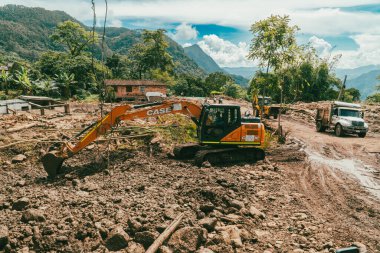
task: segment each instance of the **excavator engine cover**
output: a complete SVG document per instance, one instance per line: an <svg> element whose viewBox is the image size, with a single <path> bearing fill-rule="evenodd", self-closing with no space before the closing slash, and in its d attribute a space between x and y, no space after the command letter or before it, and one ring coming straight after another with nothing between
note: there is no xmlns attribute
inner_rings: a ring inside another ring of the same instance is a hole
<svg viewBox="0 0 380 253"><path fill-rule="evenodd" d="M62 168L63 161L66 159L56 155L54 152L50 152L46 154L41 158L41 159L44 168L50 178L54 178L60 171L61 166Z"/></svg>

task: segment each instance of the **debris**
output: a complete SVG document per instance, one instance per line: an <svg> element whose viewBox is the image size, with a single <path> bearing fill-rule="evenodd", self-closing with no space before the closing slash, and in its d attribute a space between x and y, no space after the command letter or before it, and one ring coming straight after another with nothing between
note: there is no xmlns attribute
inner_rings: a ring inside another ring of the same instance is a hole
<svg viewBox="0 0 380 253"><path fill-rule="evenodd" d="M0 225L0 250L4 249L4 247L8 244L9 238L9 232L7 227L3 225Z"/></svg>
<svg viewBox="0 0 380 253"><path fill-rule="evenodd" d="M22 215L21 221L27 223L31 221L44 222L46 219L43 212L41 210L33 209L29 209L25 211L24 211Z"/></svg>
<svg viewBox="0 0 380 253"><path fill-rule="evenodd" d="M30 202L28 198L24 197L22 198L17 200L13 203L12 208L13 210L20 211L24 210L29 204L29 202Z"/></svg>
<svg viewBox="0 0 380 253"><path fill-rule="evenodd" d="M12 159L12 163L20 163L27 159L28 158L24 155L22 154L21 154L14 156Z"/></svg>
<svg viewBox="0 0 380 253"><path fill-rule="evenodd" d="M197 250L201 245L203 243L207 240L207 230L203 228L193 227L185 227L176 231L171 237L168 243L168 245L172 247L174 250L174 252L193 252Z"/></svg>
<svg viewBox="0 0 380 253"><path fill-rule="evenodd" d="M169 226L165 230L153 243L147 250L146 253L155 253L158 249L163 243L163 242L167 240L177 228L181 222L184 216L184 215L182 212L181 214L177 216Z"/></svg>
<svg viewBox="0 0 380 253"><path fill-rule="evenodd" d="M129 236L123 229L121 226L115 226L117 227L113 228L108 237L105 243L106 246L108 250L113 251L118 251L127 247L128 246Z"/></svg>

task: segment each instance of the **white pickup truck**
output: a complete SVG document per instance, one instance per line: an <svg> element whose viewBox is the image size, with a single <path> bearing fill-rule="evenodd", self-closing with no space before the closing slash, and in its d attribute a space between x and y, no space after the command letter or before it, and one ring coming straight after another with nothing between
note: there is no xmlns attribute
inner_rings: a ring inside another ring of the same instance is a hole
<svg viewBox="0 0 380 253"><path fill-rule="evenodd" d="M363 120L364 113L359 104L348 103L337 101L332 102L330 106L323 108L318 108L316 118L316 128L318 132L323 132L328 129L334 130L336 136L343 136L345 133L350 134L356 134L360 137L364 138L368 130L368 124Z"/></svg>

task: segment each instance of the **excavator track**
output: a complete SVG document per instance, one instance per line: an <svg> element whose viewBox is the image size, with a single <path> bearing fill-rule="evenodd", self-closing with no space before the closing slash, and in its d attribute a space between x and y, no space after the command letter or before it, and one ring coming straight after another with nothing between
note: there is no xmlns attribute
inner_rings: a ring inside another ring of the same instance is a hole
<svg viewBox="0 0 380 253"><path fill-rule="evenodd" d="M176 159L192 159L201 148L202 147L198 144L194 143L189 143L187 144L179 145L175 147L174 148L173 152Z"/></svg>
<svg viewBox="0 0 380 253"><path fill-rule="evenodd" d="M194 161L195 165L200 166L206 161L210 162L211 165L229 164L243 162L254 162L265 159L265 153L262 149L256 148L226 148L224 149L217 149L201 150L196 153Z"/></svg>

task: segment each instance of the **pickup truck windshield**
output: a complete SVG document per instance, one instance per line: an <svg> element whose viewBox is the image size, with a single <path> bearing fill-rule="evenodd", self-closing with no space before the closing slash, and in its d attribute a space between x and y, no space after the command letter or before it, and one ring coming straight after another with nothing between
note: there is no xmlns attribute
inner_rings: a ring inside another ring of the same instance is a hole
<svg viewBox="0 0 380 253"><path fill-rule="evenodd" d="M360 111L354 110L344 109L340 109L340 116L347 117L355 117L360 118Z"/></svg>

